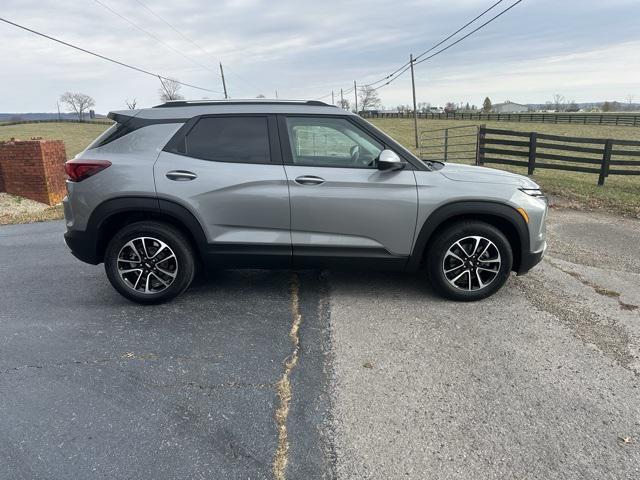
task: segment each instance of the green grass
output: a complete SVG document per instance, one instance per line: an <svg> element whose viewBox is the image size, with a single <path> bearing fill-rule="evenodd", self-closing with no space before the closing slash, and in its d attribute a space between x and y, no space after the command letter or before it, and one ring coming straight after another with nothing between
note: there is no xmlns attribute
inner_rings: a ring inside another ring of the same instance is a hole
<svg viewBox="0 0 640 480"><path fill-rule="evenodd" d="M547 192L581 208L602 209L640 218L640 176L609 176L604 187L596 187L597 175L547 170L537 170L533 177ZM421 119L419 123L419 130L426 130L483 123L492 128L537 132L573 136L640 140L640 128L591 125L562 125L535 123L485 122L430 120ZM68 157L71 158L83 149L108 126L101 124L54 123L41 123L4 126L0 126L0 140L7 140L11 138L28 139L35 136L51 139L62 139L65 143ZM411 119L371 119L373 123L415 152L414 141L413 124ZM525 169L518 167L504 167L505 169L519 173L526 173ZM488 165L494 168L502 168L497 165Z"/></svg>
<svg viewBox="0 0 640 480"><path fill-rule="evenodd" d="M604 187L597 187L598 175L563 171L538 169L532 178L541 185L546 192L563 200L568 204L580 208L605 210L640 218L640 176L620 176L612 175L607 178ZM437 129L465 125L475 125L484 124L490 128L543 133L581 137L640 140L640 128L592 125L562 125L535 123L503 122L476 122L464 120L427 120L423 119L418 122L419 131ZM370 121L416 153L412 119L371 119ZM492 168L499 168L526 175L526 168L488 164ZM459 163L473 163L469 160L463 160Z"/></svg>
<svg viewBox="0 0 640 480"><path fill-rule="evenodd" d="M21 140L28 140L34 137L41 137L45 139L60 139L64 141L68 158L72 158L78 153L82 151L85 147L105 130L109 125L102 124L80 123L55 123L37 123L0 126L0 140L8 140L14 138Z"/></svg>

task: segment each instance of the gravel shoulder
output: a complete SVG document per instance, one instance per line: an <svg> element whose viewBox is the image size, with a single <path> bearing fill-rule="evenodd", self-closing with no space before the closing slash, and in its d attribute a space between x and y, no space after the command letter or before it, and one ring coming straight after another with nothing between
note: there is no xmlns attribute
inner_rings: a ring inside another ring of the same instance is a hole
<svg viewBox="0 0 640 480"><path fill-rule="evenodd" d="M550 249L544 262L525 277L513 277L503 290L483 303L467 304L449 302L434 296L422 276L331 274L331 333L334 379L332 391L338 478L379 478L454 479L458 478L631 479L640 477L640 309L640 257L637 240L640 236L640 221L554 208L550 216Z"/></svg>

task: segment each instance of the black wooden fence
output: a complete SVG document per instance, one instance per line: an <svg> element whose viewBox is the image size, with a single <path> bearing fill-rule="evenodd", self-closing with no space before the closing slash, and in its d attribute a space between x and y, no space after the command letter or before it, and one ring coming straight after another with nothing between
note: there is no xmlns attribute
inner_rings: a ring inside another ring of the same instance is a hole
<svg viewBox="0 0 640 480"><path fill-rule="evenodd" d="M529 122L563 124L578 124L589 125L594 124L616 126L640 126L640 113L479 113L470 113L456 112L454 113L418 113L417 117L425 119L484 121ZM413 118L413 114L409 112L360 112L364 118Z"/></svg>
<svg viewBox="0 0 640 480"><path fill-rule="evenodd" d="M539 133L486 128L482 126L479 130L477 164L499 164L526 167L529 175L539 168L598 174L598 185L604 185L605 179L610 175L640 175L640 165L640 141L559 136Z"/></svg>

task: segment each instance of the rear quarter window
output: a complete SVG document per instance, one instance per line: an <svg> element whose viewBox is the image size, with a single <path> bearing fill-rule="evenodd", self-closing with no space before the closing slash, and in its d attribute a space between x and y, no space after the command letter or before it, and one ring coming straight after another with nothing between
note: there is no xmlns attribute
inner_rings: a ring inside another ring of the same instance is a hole
<svg viewBox="0 0 640 480"><path fill-rule="evenodd" d="M248 163L271 163L268 125L266 117L248 117L209 117L201 118L187 134L184 147L186 155L207 160L223 162Z"/></svg>
<svg viewBox="0 0 640 480"><path fill-rule="evenodd" d="M91 149L99 147L108 144L121 137L130 133L136 129L129 127L124 123L115 122L114 124L109 127L99 136L92 142L88 145L87 149Z"/></svg>

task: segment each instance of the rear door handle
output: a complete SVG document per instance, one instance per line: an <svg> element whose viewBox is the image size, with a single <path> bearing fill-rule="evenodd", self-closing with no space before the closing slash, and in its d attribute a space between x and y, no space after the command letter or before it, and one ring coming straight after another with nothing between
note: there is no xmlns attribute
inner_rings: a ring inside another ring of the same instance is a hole
<svg viewBox="0 0 640 480"><path fill-rule="evenodd" d="M189 181L193 180L197 178L196 174L190 171L174 170L175 171L170 171L166 173L166 177L171 180L176 181Z"/></svg>
<svg viewBox="0 0 640 480"><path fill-rule="evenodd" d="M315 176L309 176L305 175L305 176L296 177L295 182L301 185L319 185L325 182L323 178Z"/></svg>

